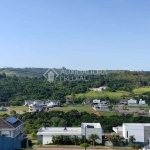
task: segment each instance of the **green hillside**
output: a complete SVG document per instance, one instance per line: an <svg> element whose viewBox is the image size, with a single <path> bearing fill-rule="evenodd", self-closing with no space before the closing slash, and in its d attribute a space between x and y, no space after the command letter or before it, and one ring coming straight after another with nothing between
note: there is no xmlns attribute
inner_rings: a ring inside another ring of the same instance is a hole
<svg viewBox="0 0 150 150"><path fill-rule="evenodd" d="M82 93L76 94L76 98L80 98L81 99L85 98L90 99L107 99L109 96L109 99L118 100L122 98L132 98L133 95L130 92L122 91L111 92L107 91L100 92L96 91L89 91L85 93ZM144 92L150 92L150 87L143 87L141 88L136 88L132 90L133 94L135 95L133 96L143 95L146 93ZM71 96L67 96L68 98Z"/></svg>

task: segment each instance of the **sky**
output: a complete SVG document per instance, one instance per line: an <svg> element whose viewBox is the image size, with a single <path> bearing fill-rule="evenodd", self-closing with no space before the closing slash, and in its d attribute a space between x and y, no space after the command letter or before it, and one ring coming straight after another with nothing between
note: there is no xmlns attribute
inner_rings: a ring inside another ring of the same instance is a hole
<svg viewBox="0 0 150 150"><path fill-rule="evenodd" d="M47 68L56 68L65 67L69 69L86 70L94 69L105 70L133 70L142 71L140 70L150 71L150 64L149 66L150 58L150 0L74 0L1 0L0 3L0 68L5 67L11 67L22 68L26 67Z"/></svg>

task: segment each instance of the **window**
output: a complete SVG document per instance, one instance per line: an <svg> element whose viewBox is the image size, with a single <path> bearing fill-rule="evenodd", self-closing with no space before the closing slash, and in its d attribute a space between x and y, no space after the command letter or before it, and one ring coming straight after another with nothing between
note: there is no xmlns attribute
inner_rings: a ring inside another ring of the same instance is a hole
<svg viewBox="0 0 150 150"><path fill-rule="evenodd" d="M128 137L128 130L127 132L127 139Z"/></svg>

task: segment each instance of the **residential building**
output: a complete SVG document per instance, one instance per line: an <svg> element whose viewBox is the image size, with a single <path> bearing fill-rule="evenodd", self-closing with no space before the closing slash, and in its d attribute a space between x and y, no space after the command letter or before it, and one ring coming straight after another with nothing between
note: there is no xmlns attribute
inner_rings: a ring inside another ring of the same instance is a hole
<svg viewBox="0 0 150 150"><path fill-rule="evenodd" d="M38 100L34 100L33 103L33 105L44 105L44 101Z"/></svg>
<svg viewBox="0 0 150 150"><path fill-rule="evenodd" d="M101 103L97 105L94 105L93 109L96 111L110 111L110 110L106 104L101 104Z"/></svg>
<svg viewBox="0 0 150 150"><path fill-rule="evenodd" d="M124 99L121 99L119 103L120 104L128 104L128 100Z"/></svg>
<svg viewBox="0 0 150 150"><path fill-rule="evenodd" d="M88 105L93 104L93 100L85 99L83 102L83 104Z"/></svg>
<svg viewBox="0 0 150 150"><path fill-rule="evenodd" d="M97 91L102 92L100 91L106 90L107 87L105 86L101 86L103 87L94 88L90 88L90 90Z"/></svg>
<svg viewBox="0 0 150 150"><path fill-rule="evenodd" d="M93 102L94 105L99 104L100 104L100 100L96 99L94 99Z"/></svg>
<svg viewBox="0 0 150 150"><path fill-rule="evenodd" d="M43 111L44 107L43 109L43 105L34 104L30 104L32 105L29 105L29 112L39 112Z"/></svg>
<svg viewBox="0 0 150 150"><path fill-rule="evenodd" d="M139 105L146 105L145 100L140 99L139 101Z"/></svg>
<svg viewBox="0 0 150 150"><path fill-rule="evenodd" d="M2 136L14 138L20 138L18 139L23 140L25 136L24 132L23 134L24 123L26 123L21 120L14 117L9 117L5 119L4 118L0 118L0 136Z"/></svg>
<svg viewBox="0 0 150 150"><path fill-rule="evenodd" d="M66 103L67 105L71 105L74 104L74 100L72 100L66 99Z"/></svg>
<svg viewBox="0 0 150 150"><path fill-rule="evenodd" d="M24 106L28 106L34 103L32 102L34 101L29 100L25 100L25 102Z"/></svg>
<svg viewBox="0 0 150 150"><path fill-rule="evenodd" d="M83 123L82 122L81 127L43 127L39 129L37 135L38 135L38 139L42 141L43 145L45 144L52 143L52 137L55 136L61 135L70 137L74 135L78 136L79 137L85 136L86 135L87 140L89 136L89 135L93 134L97 134L98 135L100 139L95 142L102 143L102 137L103 131L101 126L100 123Z"/></svg>
<svg viewBox="0 0 150 150"><path fill-rule="evenodd" d="M123 134L122 135L126 140L130 140L129 139L132 134L135 138L136 139L135 142L147 142L150 138L150 123L123 123L122 127L113 127L113 130L117 133Z"/></svg>
<svg viewBox="0 0 150 150"><path fill-rule="evenodd" d="M137 105L137 100L133 99L129 99L131 100L128 100L128 105Z"/></svg>
<svg viewBox="0 0 150 150"><path fill-rule="evenodd" d="M58 100L49 100L44 103L49 107L55 107L60 106L60 101Z"/></svg>

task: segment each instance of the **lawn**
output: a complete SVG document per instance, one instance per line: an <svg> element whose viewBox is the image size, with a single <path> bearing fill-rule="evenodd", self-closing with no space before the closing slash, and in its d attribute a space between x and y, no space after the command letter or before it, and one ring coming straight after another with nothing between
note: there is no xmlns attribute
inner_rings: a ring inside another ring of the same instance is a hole
<svg viewBox="0 0 150 150"><path fill-rule="evenodd" d="M25 106L11 106L10 108L11 110L20 111L24 110L28 111L29 109L29 107Z"/></svg>
<svg viewBox="0 0 150 150"><path fill-rule="evenodd" d="M100 114L102 116L107 116L116 115L118 114L114 111L101 111L97 112L92 109L92 105L80 105L82 104L78 105L64 107L59 107L51 109L54 111L59 111L57 110L67 112L74 109L80 112L86 111L86 112L90 113L94 113L98 115Z"/></svg>
<svg viewBox="0 0 150 150"><path fill-rule="evenodd" d="M85 111L89 113L93 113L95 111L92 109L92 105L84 105L80 104L78 105L74 105L63 107L55 107L51 110L58 111L58 110L61 111L67 112L74 109L80 112L81 112Z"/></svg>
<svg viewBox="0 0 150 150"><path fill-rule="evenodd" d="M150 87L145 87L141 88L133 89L133 93L136 94L142 94L146 92L150 92Z"/></svg>

